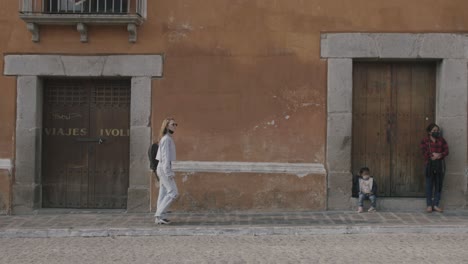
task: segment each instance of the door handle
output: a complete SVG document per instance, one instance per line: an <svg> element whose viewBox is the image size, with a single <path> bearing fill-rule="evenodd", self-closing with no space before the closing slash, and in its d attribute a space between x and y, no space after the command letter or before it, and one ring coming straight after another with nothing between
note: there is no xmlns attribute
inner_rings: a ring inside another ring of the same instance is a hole
<svg viewBox="0 0 468 264"><path fill-rule="evenodd" d="M75 140L79 142L92 142L100 144L103 144L106 140L106 138L99 137L93 138L88 138L85 137L81 138L76 138Z"/></svg>

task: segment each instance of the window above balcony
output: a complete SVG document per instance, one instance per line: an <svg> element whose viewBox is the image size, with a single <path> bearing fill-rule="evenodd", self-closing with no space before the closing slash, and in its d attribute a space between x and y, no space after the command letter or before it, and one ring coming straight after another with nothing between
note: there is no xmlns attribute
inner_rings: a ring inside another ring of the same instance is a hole
<svg viewBox="0 0 468 264"><path fill-rule="evenodd" d="M39 27L43 25L75 25L80 35L80 41L84 42L88 42L87 29L87 25L126 25L129 33L129 42L136 42L137 36L137 27L143 23L146 17L146 0L20 0L20 18L26 22L28 30L32 32L32 40L36 42L40 41L40 36Z"/></svg>

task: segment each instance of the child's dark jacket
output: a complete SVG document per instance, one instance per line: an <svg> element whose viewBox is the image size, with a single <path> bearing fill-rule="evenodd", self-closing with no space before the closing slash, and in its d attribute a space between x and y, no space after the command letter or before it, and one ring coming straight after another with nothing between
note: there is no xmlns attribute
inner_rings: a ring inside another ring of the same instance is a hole
<svg viewBox="0 0 468 264"><path fill-rule="evenodd" d="M354 175L353 177L352 184L352 197L357 198L359 197L360 188L359 185L359 180L363 178L362 177L358 175ZM377 185L375 180L372 176L373 181L372 188L372 192L375 196L377 192Z"/></svg>

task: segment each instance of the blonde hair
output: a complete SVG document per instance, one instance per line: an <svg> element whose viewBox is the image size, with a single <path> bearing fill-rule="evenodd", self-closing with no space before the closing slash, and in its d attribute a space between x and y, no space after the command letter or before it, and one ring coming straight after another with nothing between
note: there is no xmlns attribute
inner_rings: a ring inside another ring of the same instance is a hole
<svg viewBox="0 0 468 264"><path fill-rule="evenodd" d="M160 141L163 136L167 133L167 126L169 125L170 121L174 121L175 119L171 117L167 117L169 118L164 119L162 123L160 131L158 137L158 142Z"/></svg>

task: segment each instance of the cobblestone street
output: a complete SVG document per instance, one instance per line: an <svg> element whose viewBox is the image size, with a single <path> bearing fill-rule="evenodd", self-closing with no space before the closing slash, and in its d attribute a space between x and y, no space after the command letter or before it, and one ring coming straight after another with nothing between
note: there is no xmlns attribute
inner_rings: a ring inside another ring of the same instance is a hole
<svg viewBox="0 0 468 264"><path fill-rule="evenodd" d="M169 236L135 237L79 238L28 238L0 239L0 262L5 264L26 263L45 263L49 264L60 263L448 263L453 264L466 262L468 258L468 234L366 234L364 235L330 235L296 236L292 235L280 236Z"/></svg>
<svg viewBox="0 0 468 264"><path fill-rule="evenodd" d="M429 214L421 212L382 212L358 214L354 211L296 212L231 212L227 213L201 212L194 213L174 212L169 217L173 222L168 226L159 226L154 224L154 214L129 214L122 212L93 212L79 211L67 213L62 213L42 211L36 215L26 215L0 216L0 238L78 237L133 236L177 235L218 235L222 234L243 235L256 235L335 234L390 233L426 233L431 232L454 233L468 233L468 210L449 211L442 214L438 213Z"/></svg>
<svg viewBox="0 0 468 264"><path fill-rule="evenodd" d="M231 212L227 213L201 212L193 213L175 212L170 214L172 225L165 226L155 225L153 214L132 214L116 211L97 212L73 211L67 213L55 211L38 211L36 215L0 216L0 263L132 263L451 263L468 263L468 210L429 214L421 212L382 212L358 214L352 211L296 212Z"/></svg>

